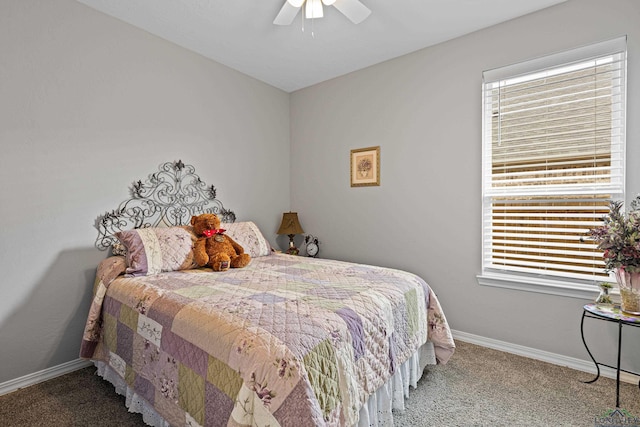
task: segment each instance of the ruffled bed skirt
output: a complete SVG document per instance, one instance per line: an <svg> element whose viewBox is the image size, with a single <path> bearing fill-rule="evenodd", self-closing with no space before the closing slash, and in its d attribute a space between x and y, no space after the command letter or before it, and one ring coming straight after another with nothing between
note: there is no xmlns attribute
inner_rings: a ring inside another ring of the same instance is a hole
<svg viewBox="0 0 640 427"><path fill-rule="evenodd" d="M416 388L426 365L437 363L432 342L427 342L403 364L389 380L372 395L361 409L357 427L393 427L393 421L392 410L404 411L404 401L409 395L409 386ZM104 362L94 361L98 375L109 382L114 386L117 393L126 397L125 405L130 412L142 414L145 424L156 427L170 427L169 423L162 418L145 400L128 387L126 381Z"/></svg>

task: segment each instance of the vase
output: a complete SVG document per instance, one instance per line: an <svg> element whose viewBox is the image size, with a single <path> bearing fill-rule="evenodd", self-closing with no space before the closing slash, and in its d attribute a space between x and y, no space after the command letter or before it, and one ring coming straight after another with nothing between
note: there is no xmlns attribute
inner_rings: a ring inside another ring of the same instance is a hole
<svg viewBox="0 0 640 427"><path fill-rule="evenodd" d="M612 304L612 300L610 294L609 296L609 291L611 287L612 286L608 283L601 283L603 284L599 284L600 292L598 296L595 301L596 304Z"/></svg>
<svg viewBox="0 0 640 427"><path fill-rule="evenodd" d="M622 311L628 314L640 316L640 272L627 272L624 267L618 267L615 271L616 280L619 286L621 298L621 307Z"/></svg>

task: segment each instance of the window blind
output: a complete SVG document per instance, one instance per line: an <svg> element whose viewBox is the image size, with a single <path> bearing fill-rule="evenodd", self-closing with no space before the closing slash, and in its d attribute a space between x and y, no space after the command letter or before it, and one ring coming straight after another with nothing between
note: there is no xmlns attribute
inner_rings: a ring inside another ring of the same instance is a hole
<svg viewBox="0 0 640 427"><path fill-rule="evenodd" d="M607 278L601 253L592 242L582 241L589 228L601 225L601 219L608 211L608 200L623 197L625 176L626 42L624 38L594 46L484 73L483 90L483 270L501 271L516 274L524 273L592 280Z"/></svg>

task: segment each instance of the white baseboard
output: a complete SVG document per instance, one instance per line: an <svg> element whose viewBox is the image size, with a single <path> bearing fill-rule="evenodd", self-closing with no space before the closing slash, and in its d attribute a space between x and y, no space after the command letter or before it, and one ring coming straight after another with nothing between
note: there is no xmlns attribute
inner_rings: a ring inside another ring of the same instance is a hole
<svg viewBox="0 0 640 427"><path fill-rule="evenodd" d="M464 332L452 330L453 339L473 344L542 361L561 366L565 366L580 371L590 373L595 375L597 371L594 363L590 360L584 360L565 356L545 351L506 342L480 336ZM620 380L627 383L638 384L639 377L625 372L620 372ZM600 366L600 376L616 379L616 370L611 368Z"/></svg>
<svg viewBox="0 0 640 427"><path fill-rule="evenodd" d="M0 396L28 386L34 385L77 370L93 365L92 361L78 358L78 359L49 368L8 381L0 384Z"/></svg>

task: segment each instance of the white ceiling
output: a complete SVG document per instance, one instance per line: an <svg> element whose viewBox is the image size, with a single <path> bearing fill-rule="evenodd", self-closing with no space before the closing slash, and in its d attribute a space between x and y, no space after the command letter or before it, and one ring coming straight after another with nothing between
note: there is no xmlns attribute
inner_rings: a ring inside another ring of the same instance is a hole
<svg viewBox="0 0 640 427"><path fill-rule="evenodd" d="M96 9L278 88L290 92L487 27L560 3L566 0L361 0L373 13L363 22L356 26L332 6L324 8L324 18L304 21L299 13L291 26L277 26L272 23L285 0L76 0Z"/></svg>

